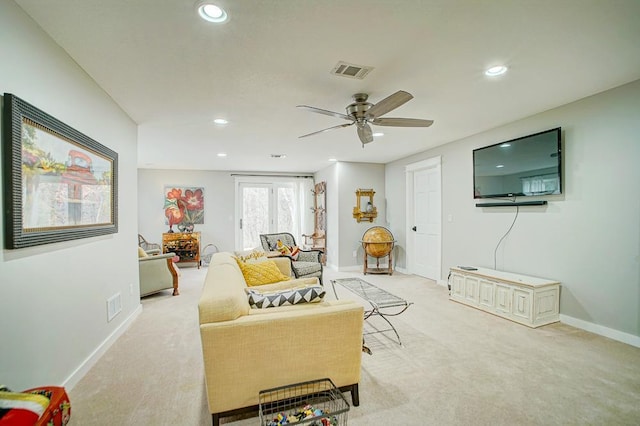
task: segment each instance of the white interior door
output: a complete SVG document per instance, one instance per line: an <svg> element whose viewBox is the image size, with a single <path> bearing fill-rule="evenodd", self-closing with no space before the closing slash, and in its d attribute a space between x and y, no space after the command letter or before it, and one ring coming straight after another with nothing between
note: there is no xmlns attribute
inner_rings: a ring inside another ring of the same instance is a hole
<svg viewBox="0 0 640 426"><path fill-rule="evenodd" d="M407 258L409 272L435 280L440 280L441 276L441 182L440 157L418 163L407 168L408 197L407 222L409 229L407 237Z"/></svg>

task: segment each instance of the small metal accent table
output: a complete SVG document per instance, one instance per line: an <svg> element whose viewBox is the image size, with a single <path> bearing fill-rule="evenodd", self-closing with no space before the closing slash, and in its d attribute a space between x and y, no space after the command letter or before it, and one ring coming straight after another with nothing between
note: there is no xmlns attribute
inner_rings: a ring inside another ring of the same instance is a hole
<svg viewBox="0 0 640 426"><path fill-rule="evenodd" d="M379 330L363 334L371 334L392 331L395 333L399 345L403 346L399 335L396 329L387 317L401 315L412 303L390 293L370 283L359 278L345 278L341 279L336 279L331 281L335 297L339 299L335 287L336 283L360 297L371 305L371 309L364 312L364 319L366 320L375 315L380 317L391 327L387 329ZM390 308L398 308L395 312L388 313L381 311Z"/></svg>

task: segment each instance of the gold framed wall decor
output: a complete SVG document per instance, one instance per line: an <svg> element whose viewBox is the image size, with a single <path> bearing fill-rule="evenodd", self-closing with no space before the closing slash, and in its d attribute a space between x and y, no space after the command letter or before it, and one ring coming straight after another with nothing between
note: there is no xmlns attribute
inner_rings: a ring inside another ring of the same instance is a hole
<svg viewBox="0 0 640 426"><path fill-rule="evenodd" d="M377 217L377 209L374 204L374 197L375 191L372 189L358 189L355 191L356 195L356 205L353 209L353 216L358 222L362 222L366 221L371 222Z"/></svg>

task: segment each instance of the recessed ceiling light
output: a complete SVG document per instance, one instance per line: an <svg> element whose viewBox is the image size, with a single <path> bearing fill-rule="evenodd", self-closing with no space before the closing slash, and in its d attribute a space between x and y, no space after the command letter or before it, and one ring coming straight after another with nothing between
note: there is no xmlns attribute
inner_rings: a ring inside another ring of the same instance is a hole
<svg viewBox="0 0 640 426"><path fill-rule="evenodd" d="M220 118L217 118L213 120L215 124L224 125L228 124L228 120Z"/></svg>
<svg viewBox="0 0 640 426"><path fill-rule="evenodd" d="M219 157L225 157L228 155L225 153L221 153L223 152L219 153L216 155Z"/></svg>
<svg viewBox="0 0 640 426"><path fill-rule="evenodd" d="M210 1L199 1L196 6L199 14L202 18L210 22L217 23L222 23L228 21L228 15L225 10Z"/></svg>
<svg viewBox="0 0 640 426"><path fill-rule="evenodd" d="M377 137L385 136L384 135L384 133L382 132L375 132L377 133L373 133L372 136Z"/></svg>
<svg viewBox="0 0 640 426"><path fill-rule="evenodd" d="M496 168L502 168L505 166L503 165L497 165Z"/></svg>
<svg viewBox="0 0 640 426"><path fill-rule="evenodd" d="M494 66L490 68L485 71L485 75L492 77L504 74L507 70L507 67L502 65L497 65L499 66Z"/></svg>
<svg viewBox="0 0 640 426"><path fill-rule="evenodd" d="M512 145L508 143L504 143L499 146L505 148L507 147L509 147Z"/></svg>
<svg viewBox="0 0 640 426"><path fill-rule="evenodd" d="M337 159L335 158L329 158L328 161L333 162L337 162Z"/></svg>

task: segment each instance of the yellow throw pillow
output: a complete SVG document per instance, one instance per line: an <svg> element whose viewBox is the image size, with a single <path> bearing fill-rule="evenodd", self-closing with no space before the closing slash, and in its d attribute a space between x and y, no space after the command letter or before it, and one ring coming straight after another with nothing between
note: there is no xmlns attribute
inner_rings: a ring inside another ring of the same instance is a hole
<svg viewBox="0 0 640 426"><path fill-rule="evenodd" d="M243 274L245 281L248 286L256 286L278 282L288 280L291 278L290 277L283 275L274 261L267 261L256 263L246 263L237 258L235 258Z"/></svg>

